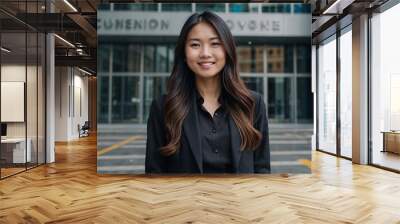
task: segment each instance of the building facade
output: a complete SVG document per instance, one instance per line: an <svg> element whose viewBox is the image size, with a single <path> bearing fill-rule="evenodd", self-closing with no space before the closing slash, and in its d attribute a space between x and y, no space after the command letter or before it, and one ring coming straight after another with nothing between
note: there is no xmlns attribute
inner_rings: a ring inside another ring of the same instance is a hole
<svg viewBox="0 0 400 224"><path fill-rule="evenodd" d="M311 19L310 6L305 4L218 3L210 4L185 3L177 4L159 3L147 4L107 4L99 7L97 20L98 38L98 156L98 173L144 173L146 125L152 100L166 92L166 84L172 70L175 46L181 28L188 17L195 12L212 11L218 14L226 23L232 32L237 46L238 64L240 76L250 89L262 94L266 104L270 130L271 156L271 172L307 173L311 170L298 161L311 159L311 142L313 111L313 99L311 89ZM142 140L129 142L111 151L106 150L131 136L141 136Z"/></svg>
<svg viewBox="0 0 400 224"><path fill-rule="evenodd" d="M313 118L311 84L311 43L309 25L311 20L309 4L264 4L246 3L234 4L230 3L206 4L187 3L183 4L153 3L155 4L107 4L99 8L98 21L99 48L98 53L99 83L98 90L99 124L127 123L132 124L146 124L150 105L153 98L165 93L167 79L172 69L175 45L180 29L184 22L192 13L207 10L214 11L222 17L230 28L236 40L240 74L249 88L262 94L266 103L270 122L294 124L301 123L311 123Z"/></svg>

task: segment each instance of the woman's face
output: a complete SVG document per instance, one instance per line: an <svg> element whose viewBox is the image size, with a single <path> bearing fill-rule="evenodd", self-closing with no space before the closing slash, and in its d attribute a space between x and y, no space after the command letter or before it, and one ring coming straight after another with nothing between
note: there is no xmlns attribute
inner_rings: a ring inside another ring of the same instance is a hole
<svg viewBox="0 0 400 224"><path fill-rule="evenodd" d="M194 72L196 76L203 78L211 78L217 76L222 69L225 65L225 50L221 41L213 27L207 23L201 22L193 27L189 33L186 40L185 47L186 62L189 68Z"/></svg>

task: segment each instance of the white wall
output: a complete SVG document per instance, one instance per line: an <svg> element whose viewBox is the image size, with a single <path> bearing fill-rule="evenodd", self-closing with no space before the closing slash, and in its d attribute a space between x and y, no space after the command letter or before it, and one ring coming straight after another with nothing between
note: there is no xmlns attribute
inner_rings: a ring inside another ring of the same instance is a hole
<svg viewBox="0 0 400 224"><path fill-rule="evenodd" d="M55 141L67 141L79 138L78 128L78 124L83 125L88 119L88 78L81 72L75 68L69 67L56 67L56 77L55 108L55 120L56 126Z"/></svg>
<svg viewBox="0 0 400 224"><path fill-rule="evenodd" d="M69 108L68 102L69 98L68 93L68 86L70 82L68 74L68 67L56 67L55 70L55 141L64 141L68 140L68 106Z"/></svg>

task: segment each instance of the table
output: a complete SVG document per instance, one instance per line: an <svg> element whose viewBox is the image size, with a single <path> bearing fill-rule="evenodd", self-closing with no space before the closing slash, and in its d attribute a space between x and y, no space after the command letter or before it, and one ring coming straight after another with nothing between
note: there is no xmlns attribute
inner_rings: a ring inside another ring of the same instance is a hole
<svg viewBox="0 0 400 224"><path fill-rule="evenodd" d="M25 138L4 138L6 139L1 139L2 151L1 153L3 158L5 158L6 162L15 163L20 163L31 162L31 143L32 143L30 138L27 138L27 140L25 143ZM25 152L25 146L26 142L28 142L27 147Z"/></svg>
<svg viewBox="0 0 400 224"><path fill-rule="evenodd" d="M400 131L384 131L380 133L383 133L383 152L390 152L398 154L400 154Z"/></svg>

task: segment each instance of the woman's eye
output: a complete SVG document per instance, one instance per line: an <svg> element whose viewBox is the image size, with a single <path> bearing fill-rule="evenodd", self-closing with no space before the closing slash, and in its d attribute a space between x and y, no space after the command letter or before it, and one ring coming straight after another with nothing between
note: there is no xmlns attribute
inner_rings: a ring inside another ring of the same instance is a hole
<svg viewBox="0 0 400 224"><path fill-rule="evenodd" d="M190 44L191 47L199 47L199 44L195 43Z"/></svg>
<svg viewBox="0 0 400 224"><path fill-rule="evenodd" d="M212 46L220 46L222 44L218 42L214 42L213 44L212 42Z"/></svg>

